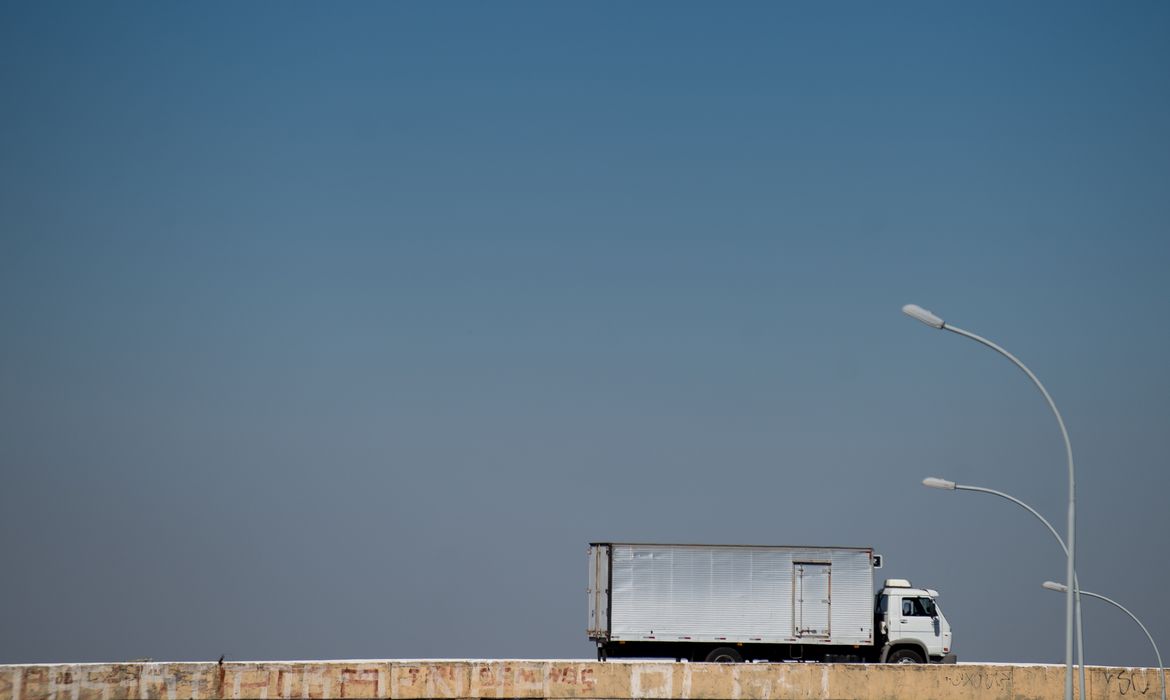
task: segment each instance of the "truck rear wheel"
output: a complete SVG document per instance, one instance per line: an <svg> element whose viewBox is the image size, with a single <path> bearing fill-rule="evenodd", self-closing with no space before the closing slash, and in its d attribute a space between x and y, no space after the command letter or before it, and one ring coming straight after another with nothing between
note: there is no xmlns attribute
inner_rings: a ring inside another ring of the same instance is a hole
<svg viewBox="0 0 1170 700"><path fill-rule="evenodd" d="M898 649L888 656L887 662L897 664L918 664L926 662L919 653L910 649Z"/></svg>
<svg viewBox="0 0 1170 700"><path fill-rule="evenodd" d="M736 649L729 647L717 647L707 654L705 661L711 663L739 663L743 661L741 654Z"/></svg>

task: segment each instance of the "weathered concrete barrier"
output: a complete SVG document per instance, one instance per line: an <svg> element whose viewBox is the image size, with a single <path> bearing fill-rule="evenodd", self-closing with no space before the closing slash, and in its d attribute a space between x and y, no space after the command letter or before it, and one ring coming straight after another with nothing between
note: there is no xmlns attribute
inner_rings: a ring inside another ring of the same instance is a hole
<svg viewBox="0 0 1170 700"><path fill-rule="evenodd" d="M610 700L762 700L1057 699L1063 696L1064 667L1047 665L970 665L703 664L691 663L540 661L360 661L0 665L0 700L70 700L138 698L389 698L397 700L454 700L500 698ZM1088 699L1161 698L1157 669L1095 667L1087 668Z"/></svg>

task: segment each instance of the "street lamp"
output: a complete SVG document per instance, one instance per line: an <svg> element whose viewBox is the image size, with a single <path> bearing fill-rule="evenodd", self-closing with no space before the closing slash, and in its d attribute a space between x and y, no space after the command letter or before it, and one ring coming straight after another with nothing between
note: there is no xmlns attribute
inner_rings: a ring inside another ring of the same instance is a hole
<svg viewBox="0 0 1170 700"><path fill-rule="evenodd" d="M904 313L933 328L949 331L975 341L1001 354L1023 371L1041 392L1055 416L1063 438L1067 453L1069 490L1068 507L1066 581L1073 581L1073 587L1066 594L1066 660L1065 700L1073 700L1073 636L1075 599L1077 591L1075 576L1075 472L1070 440L1062 418L1054 402L1040 381L1022 362L1009 352L993 342L975 334L949 324L928 310L913 304L903 306Z"/></svg>
<svg viewBox="0 0 1170 700"><path fill-rule="evenodd" d="M1063 540L1055 529L1040 513L1024 502L1008 494L989 488L958 484L953 481L935 477L923 478L923 486L944 490L959 490L990 494L1003 498L1023 508L1041 521L1058 542L1067 557L1068 549ZM1085 681L1085 674L1083 654L1083 635L1079 595L1075 600L1075 616L1077 651L1081 697L1086 697L1087 689ZM1079 592L1079 582L1074 573L1074 581Z"/></svg>
<svg viewBox="0 0 1170 700"><path fill-rule="evenodd" d="M1154 649L1158 663L1162 694L1162 699L1166 700L1166 694L1165 671L1160 654L1152 636L1142 622L1129 610L1117 602L1105 596L1087 591L1078 590L1079 594L1103 600L1115 606L1130 616L1139 626L1146 635ZM1041 587L1050 590L1060 592L1067 592L1068 587L1064 584L1049 581L1045 581Z"/></svg>

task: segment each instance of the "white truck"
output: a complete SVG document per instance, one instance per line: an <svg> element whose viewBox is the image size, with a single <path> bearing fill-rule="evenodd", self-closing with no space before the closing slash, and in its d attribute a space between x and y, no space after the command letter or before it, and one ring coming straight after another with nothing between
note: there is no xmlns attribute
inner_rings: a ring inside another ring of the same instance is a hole
<svg viewBox="0 0 1170 700"><path fill-rule="evenodd" d="M871 548L593 543L589 545L588 637L596 642L599 660L621 657L645 657L708 662L789 661L912 663L956 663L950 626L936 602L937 591L914 587L905 579L889 579L875 596L873 578L882 561Z"/></svg>

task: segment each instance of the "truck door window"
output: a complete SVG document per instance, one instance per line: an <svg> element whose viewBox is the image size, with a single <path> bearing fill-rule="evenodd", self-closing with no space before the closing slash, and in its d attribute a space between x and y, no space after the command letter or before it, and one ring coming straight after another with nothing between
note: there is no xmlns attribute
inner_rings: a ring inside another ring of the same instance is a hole
<svg viewBox="0 0 1170 700"><path fill-rule="evenodd" d="M933 601L928 598L903 598L902 603L902 616L913 616L930 617L928 609L933 609Z"/></svg>

